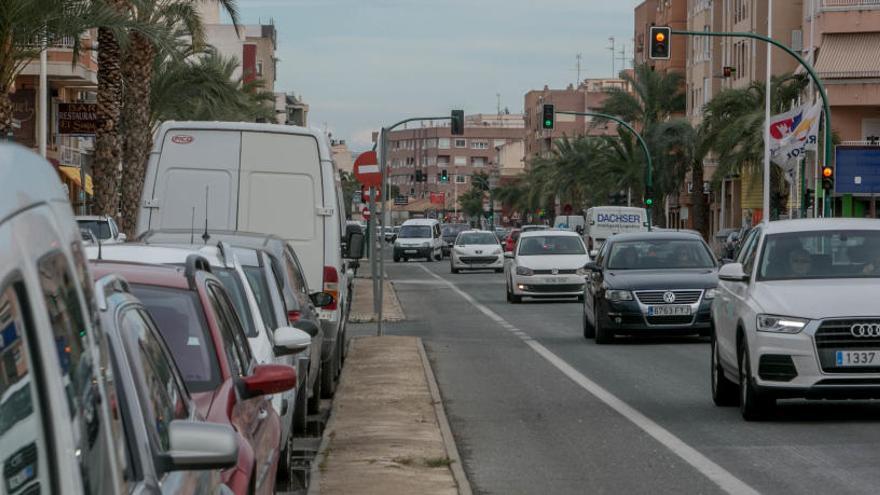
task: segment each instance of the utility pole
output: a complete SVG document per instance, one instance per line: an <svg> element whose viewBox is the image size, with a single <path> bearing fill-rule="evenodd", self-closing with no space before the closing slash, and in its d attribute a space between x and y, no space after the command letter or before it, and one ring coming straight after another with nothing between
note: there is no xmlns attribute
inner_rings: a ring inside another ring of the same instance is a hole
<svg viewBox="0 0 880 495"><path fill-rule="evenodd" d="M612 57L611 56L612 66L612 78L616 78L615 61L616 54L615 49L615 39L613 36L608 38L610 42L610 49Z"/></svg>
<svg viewBox="0 0 880 495"><path fill-rule="evenodd" d="M617 59L620 61L621 72L622 71L627 69L627 64L628 62L626 56L626 46L624 43L620 48L619 55L621 56ZM617 77L617 74L614 74L615 78Z"/></svg>
<svg viewBox="0 0 880 495"><path fill-rule="evenodd" d="M577 53L579 54L576 54L576 60L577 80L575 86L576 88L580 85L582 81L581 76L581 67L582 59L583 57L581 53Z"/></svg>

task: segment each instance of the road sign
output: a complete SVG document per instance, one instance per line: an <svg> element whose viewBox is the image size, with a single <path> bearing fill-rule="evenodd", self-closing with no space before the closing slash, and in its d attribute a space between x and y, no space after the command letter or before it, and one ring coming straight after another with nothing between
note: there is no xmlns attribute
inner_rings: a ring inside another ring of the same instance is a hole
<svg viewBox="0 0 880 495"><path fill-rule="evenodd" d="M362 217L367 220L371 217L369 216L371 216L369 207L367 207L365 206L361 211Z"/></svg>
<svg viewBox="0 0 880 495"><path fill-rule="evenodd" d="M381 183L381 174L376 151L366 151L358 156L354 163L353 170L355 176L360 183L366 186L378 187Z"/></svg>

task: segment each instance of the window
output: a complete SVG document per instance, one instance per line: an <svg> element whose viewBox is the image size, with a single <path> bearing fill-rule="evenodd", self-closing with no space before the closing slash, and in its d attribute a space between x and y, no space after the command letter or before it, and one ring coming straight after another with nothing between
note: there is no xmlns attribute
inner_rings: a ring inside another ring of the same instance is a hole
<svg viewBox="0 0 880 495"><path fill-rule="evenodd" d="M398 234L398 238L404 239L413 238L431 238L431 227L424 225L403 225Z"/></svg>
<svg viewBox="0 0 880 495"><path fill-rule="evenodd" d="M547 255L574 255L587 254L583 242L579 236L560 236L548 235L546 236L533 236L521 238L518 249L518 256Z"/></svg>
<svg viewBox="0 0 880 495"><path fill-rule="evenodd" d="M471 148L474 149L483 150L488 149L489 145L487 141L480 141L472 140L471 143Z"/></svg>
<svg viewBox="0 0 880 495"><path fill-rule="evenodd" d="M487 163L487 159L484 157L473 157L472 160L471 165L475 167L485 167Z"/></svg>
<svg viewBox="0 0 880 495"><path fill-rule="evenodd" d="M441 149L450 149L450 139L448 138L438 138L438 148Z"/></svg>
<svg viewBox="0 0 880 495"><path fill-rule="evenodd" d="M463 175L456 175L455 182L458 183L467 183L467 176Z"/></svg>
<svg viewBox="0 0 880 495"><path fill-rule="evenodd" d="M246 376L249 372L252 359L249 346L239 320L225 291L211 283L209 290L211 300L218 318L218 323L224 343L224 348L228 357L234 355L230 360L230 365L233 376Z"/></svg>
<svg viewBox="0 0 880 495"><path fill-rule="evenodd" d="M455 157L454 158L454 164L463 166L467 164L467 158L463 156L457 156Z"/></svg>
<svg viewBox="0 0 880 495"><path fill-rule="evenodd" d="M256 75L258 76L262 76L263 74L263 64L262 60L260 60L256 62Z"/></svg>
<svg viewBox="0 0 880 495"><path fill-rule="evenodd" d="M853 278L880 278L880 232L871 230L849 230L847 231L813 231L768 235L761 249L761 260L758 271L758 280L789 280L812 279Z"/></svg>
<svg viewBox="0 0 880 495"><path fill-rule="evenodd" d="M232 301L236 311L248 337L256 337L257 333L253 315L246 297L245 289L240 279L233 269L216 268L212 271L221 281Z"/></svg>
<svg viewBox="0 0 880 495"><path fill-rule="evenodd" d="M111 239L113 234L109 222L101 220L78 220L77 222L80 229L91 231L100 241Z"/></svg>
<svg viewBox="0 0 880 495"><path fill-rule="evenodd" d="M667 239L654 241L630 241L613 243L609 256L608 268L621 270L634 269L684 269L711 268L716 266L712 255L702 242L690 240L671 240Z"/></svg>
<svg viewBox="0 0 880 495"><path fill-rule="evenodd" d="M474 232L470 233L463 233L456 238L455 245L461 246L468 245L497 245L498 241L494 234L486 232Z"/></svg>
<svg viewBox="0 0 880 495"><path fill-rule="evenodd" d="M33 364L32 357L33 343L28 342L33 330L26 327L20 302L25 303L23 286L18 290L8 287L0 291L0 357L2 361L0 368L0 458L4 459L5 489L10 493L16 493L26 489L37 491L42 486L44 494L51 492L54 484L50 482L52 466L47 457L52 436L51 428L44 422L41 407L46 398L41 396L37 378L32 372Z"/></svg>
<svg viewBox="0 0 880 495"><path fill-rule="evenodd" d="M66 258L62 252L56 251L43 256L38 263L38 271L45 304L56 347L59 364L66 390L66 400L70 415L70 427L76 440L75 448L80 456L83 490L100 493L110 489L102 485L108 481L103 472L105 466L112 465L110 459L113 453L108 452L106 440L96 441L96 436L102 433L101 394L95 379L95 367L88 340L88 329L78 289L79 284L69 269Z"/></svg>
<svg viewBox="0 0 880 495"><path fill-rule="evenodd" d="M743 271L747 276L751 276L753 269L757 251L757 246L760 239L760 230L755 229L746 240L740 253L738 260L743 266Z"/></svg>
<svg viewBox="0 0 880 495"><path fill-rule="evenodd" d="M448 156L438 156L437 159L437 165L440 166L446 166L448 165L450 161L450 157Z"/></svg>
<svg viewBox="0 0 880 495"><path fill-rule="evenodd" d="M466 148L467 146L466 139L455 139L454 143L456 148Z"/></svg>
<svg viewBox="0 0 880 495"><path fill-rule="evenodd" d="M120 328L125 334L137 336L138 346L136 353L144 381L143 385L147 387L145 400L140 403L148 425L154 425L160 448L164 451L170 450L169 428L172 421L176 419L186 419L189 415L185 400L186 395L181 389L175 377L174 364L168 360L165 350L147 316L141 311L133 307L124 312L120 320Z"/></svg>
<svg viewBox="0 0 880 495"><path fill-rule="evenodd" d="M277 328L279 323L275 321L274 313L272 310L272 303L269 286L267 282L265 273L262 267L256 266L245 266L243 269L247 278L259 308L263 322L265 327L271 331Z"/></svg>

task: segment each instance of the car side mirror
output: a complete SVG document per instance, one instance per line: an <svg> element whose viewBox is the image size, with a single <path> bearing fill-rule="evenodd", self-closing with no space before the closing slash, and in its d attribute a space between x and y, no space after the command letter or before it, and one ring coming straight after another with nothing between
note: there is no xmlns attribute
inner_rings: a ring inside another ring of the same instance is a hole
<svg viewBox="0 0 880 495"><path fill-rule="evenodd" d="M351 232L348 237L345 248L345 258L354 259L358 260L363 258L364 250L364 234L359 232Z"/></svg>
<svg viewBox="0 0 880 495"><path fill-rule="evenodd" d="M594 249L589 251L589 256L592 258L596 258L598 255L598 250L596 249Z"/></svg>
<svg viewBox="0 0 880 495"><path fill-rule="evenodd" d="M332 304L334 300L333 296L329 293L325 292L315 292L310 295L310 299L316 307L324 307Z"/></svg>
<svg viewBox="0 0 880 495"><path fill-rule="evenodd" d="M294 328L306 333L311 337L317 336L320 332L320 328L319 324L312 320L304 319L299 319L293 326Z"/></svg>
<svg viewBox="0 0 880 495"><path fill-rule="evenodd" d="M719 271L718 276L720 280L735 282L746 282L749 280L749 276L744 272L742 263L729 263L722 266Z"/></svg>
<svg viewBox="0 0 880 495"><path fill-rule="evenodd" d="M119 242L123 242L127 241L127 237L126 234L122 233L119 233L117 237L117 238Z"/></svg>
<svg viewBox="0 0 880 495"><path fill-rule="evenodd" d="M514 253L511 251L505 251L504 254L504 258L511 259L515 258L514 257Z"/></svg>
<svg viewBox="0 0 880 495"><path fill-rule="evenodd" d="M284 356L298 353L310 348L312 335L300 328L299 321L295 327L281 327L275 330L273 334L274 340L274 354L277 356Z"/></svg>
<svg viewBox="0 0 880 495"><path fill-rule="evenodd" d="M170 449L161 456L162 471L202 470L225 469L236 465L238 461L238 436L233 428L228 425L204 422L183 420L174 420L169 424L168 433Z"/></svg>
<svg viewBox="0 0 880 495"><path fill-rule="evenodd" d="M295 387L297 382L297 377L295 369L287 365L269 364L256 365L251 375L242 378L242 387L241 394L243 399L247 399L255 397L283 392L291 389Z"/></svg>

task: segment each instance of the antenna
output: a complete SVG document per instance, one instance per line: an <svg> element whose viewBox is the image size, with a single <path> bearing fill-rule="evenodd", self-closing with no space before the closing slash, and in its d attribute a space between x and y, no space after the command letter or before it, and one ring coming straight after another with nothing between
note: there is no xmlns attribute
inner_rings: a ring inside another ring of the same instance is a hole
<svg viewBox="0 0 880 495"><path fill-rule="evenodd" d="M611 51L612 57L612 78L616 78L615 63L615 59L616 55L615 50L615 39L613 36L608 38L610 42L610 45L609 50Z"/></svg>
<svg viewBox="0 0 880 495"><path fill-rule="evenodd" d="M195 211L196 207L194 206L192 207L191 226L191 233L190 244L194 244L194 231Z"/></svg>
<svg viewBox="0 0 880 495"><path fill-rule="evenodd" d="M208 198L209 186L206 185L205 202L206 207L205 218L205 229L202 238L206 246L211 234L208 233Z"/></svg>
<svg viewBox="0 0 880 495"><path fill-rule="evenodd" d="M581 53L577 53L576 56L577 81L576 86L578 86L582 83L581 74L581 65L583 57Z"/></svg>

